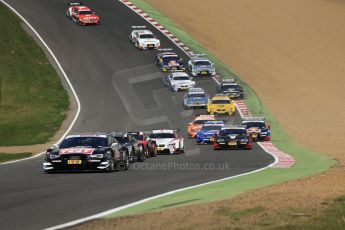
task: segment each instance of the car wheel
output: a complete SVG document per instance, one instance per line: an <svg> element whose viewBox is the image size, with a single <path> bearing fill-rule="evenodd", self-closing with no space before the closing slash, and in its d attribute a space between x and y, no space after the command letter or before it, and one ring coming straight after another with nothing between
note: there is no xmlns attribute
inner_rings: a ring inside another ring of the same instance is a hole
<svg viewBox="0 0 345 230"><path fill-rule="evenodd" d="M151 157L156 157L157 155L157 150L156 145L151 153Z"/></svg>
<svg viewBox="0 0 345 230"><path fill-rule="evenodd" d="M180 149L179 153L182 154L184 153L184 147L181 148L183 149Z"/></svg>
<svg viewBox="0 0 345 230"><path fill-rule="evenodd" d="M125 154L124 159L118 162L117 162L116 166L116 170L119 171L124 171L129 169L129 159L128 152L125 152Z"/></svg>
<svg viewBox="0 0 345 230"><path fill-rule="evenodd" d="M140 162L144 161L146 157L145 156L145 151L143 145L138 145L138 149L137 158L139 162Z"/></svg>
<svg viewBox="0 0 345 230"><path fill-rule="evenodd" d="M128 156L130 164L131 163L132 163L136 161L136 157L135 154L136 156L135 150L133 147L132 151L126 150L127 151L126 155Z"/></svg>
<svg viewBox="0 0 345 230"><path fill-rule="evenodd" d="M114 158L112 155L109 163L109 166L107 170L109 172L114 172L115 170L115 165Z"/></svg>
<svg viewBox="0 0 345 230"><path fill-rule="evenodd" d="M144 153L145 157L146 158L152 157L151 156L151 154L149 150L149 149L148 145L144 152L145 154Z"/></svg>
<svg viewBox="0 0 345 230"><path fill-rule="evenodd" d="M141 50L139 46L139 43L137 42L135 43L137 48L140 50Z"/></svg>

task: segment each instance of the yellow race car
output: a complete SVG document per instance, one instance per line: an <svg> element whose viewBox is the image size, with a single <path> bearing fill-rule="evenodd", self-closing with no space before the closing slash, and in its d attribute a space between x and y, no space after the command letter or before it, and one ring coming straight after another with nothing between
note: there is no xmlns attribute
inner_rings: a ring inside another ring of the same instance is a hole
<svg viewBox="0 0 345 230"><path fill-rule="evenodd" d="M223 114L234 115L236 110L235 104L234 101L231 100L229 96L222 94L215 94L212 99L210 99L207 105L207 112L212 115L215 114Z"/></svg>

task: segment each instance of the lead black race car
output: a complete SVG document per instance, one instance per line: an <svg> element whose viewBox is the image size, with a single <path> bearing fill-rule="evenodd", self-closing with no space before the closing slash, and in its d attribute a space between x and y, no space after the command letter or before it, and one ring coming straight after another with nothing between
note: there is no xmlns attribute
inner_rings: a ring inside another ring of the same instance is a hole
<svg viewBox="0 0 345 230"><path fill-rule="evenodd" d="M67 136L61 143L60 145L54 145L46 151L45 160L43 164L43 169L45 172L68 171L103 171L112 172L116 170L127 170L129 167L129 156L125 149L110 135L106 134L76 134Z"/></svg>

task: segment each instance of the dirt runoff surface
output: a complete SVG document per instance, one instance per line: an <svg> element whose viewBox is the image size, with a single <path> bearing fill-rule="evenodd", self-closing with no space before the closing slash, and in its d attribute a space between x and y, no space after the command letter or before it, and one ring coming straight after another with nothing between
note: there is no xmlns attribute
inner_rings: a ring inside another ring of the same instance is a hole
<svg viewBox="0 0 345 230"><path fill-rule="evenodd" d="M337 0L201 0L148 0L146 1L164 13L173 21L182 27L232 69L255 90L272 114L297 143L303 146L329 155L340 161L337 166L323 174L246 193L234 199L198 205L174 208L161 212L107 220L100 220L79 227L86 229L108 229L112 228L141 229L191 229L198 228L205 229L234 228L245 229L249 227L262 228L292 224L302 221L312 221L319 215L327 200L345 193L345 143L343 139L345 123L345 63L345 0Z"/></svg>

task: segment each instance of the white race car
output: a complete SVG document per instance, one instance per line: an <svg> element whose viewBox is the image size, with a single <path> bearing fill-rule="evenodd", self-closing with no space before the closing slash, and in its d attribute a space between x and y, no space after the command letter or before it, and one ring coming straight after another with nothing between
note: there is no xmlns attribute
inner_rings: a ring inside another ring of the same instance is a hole
<svg viewBox="0 0 345 230"><path fill-rule="evenodd" d="M173 91L178 92L176 91L183 90L187 90L194 87L196 83L192 79L187 73L183 72L173 72L164 78L164 84Z"/></svg>
<svg viewBox="0 0 345 230"><path fill-rule="evenodd" d="M164 129L162 130L153 130L148 134L150 139L156 142L157 148L157 153L165 152L169 152L171 154L179 153L183 153L184 151L184 139L178 134L178 130L174 130Z"/></svg>
<svg viewBox="0 0 345 230"><path fill-rule="evenodd" d="M159 49L161 45L160 44L160 40L155 37L153 33L149 30L144 29L147 27L143 26L132 26L132 28L136 28L136 30L133 30L130 35L129 37L131 42L139 49L143 50L148 49Z"/></svg>

